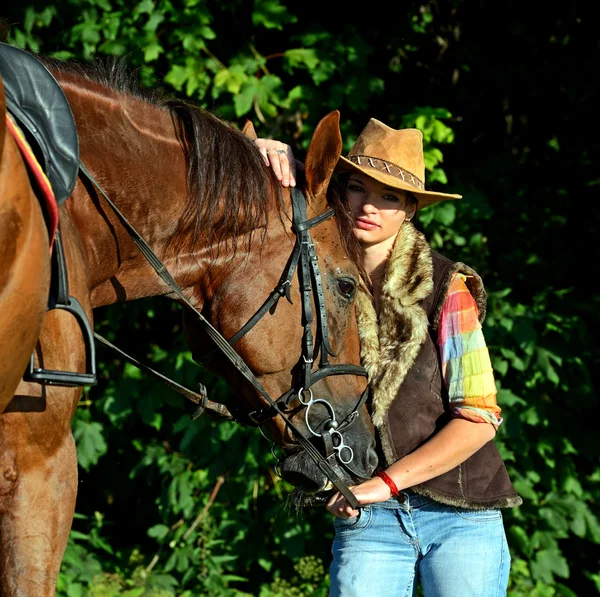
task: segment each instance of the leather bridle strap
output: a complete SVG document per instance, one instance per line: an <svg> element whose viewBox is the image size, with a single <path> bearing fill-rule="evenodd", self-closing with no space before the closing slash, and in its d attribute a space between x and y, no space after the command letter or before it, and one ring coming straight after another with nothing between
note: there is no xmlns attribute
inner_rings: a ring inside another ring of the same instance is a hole
<svg viewBox="0 0 600 597"><path fill-rule="evenodd" d="M277 286L271 293L265 302L240 330L227 341L233 346L255 326L269 310L273 308L284 295L289 303L293 304L290 293L292 279L299 261L302 247L297 235L292 253ZM306 216L304 198L298 190L293 187L291 194L293 209L293 222L295 231L305 231L321 223L334 215L334 211L330 209L319 215L309 220L300 218ZM324 301L321 301L319 310L324 312ZM305 305L306 309L310 311L310 305Z"/></svg>
<svg viewBox="0 0 600 597"><path fill-rule="evenodd" d="M112 201L84 164L80 160L80 170L102 195L134 242L158 275L189 309L194 312L207 335L213 340L223 354L238 371L284 420L286 424L293 432L304 449L320 470L346 499L353 508L358 507L358 501L346 484L342 481L337 464L332 464L322 456L313 444L287 416L271 398L252 372L227 341L194 306L184 294L180 287L154 252Z"/></svg>

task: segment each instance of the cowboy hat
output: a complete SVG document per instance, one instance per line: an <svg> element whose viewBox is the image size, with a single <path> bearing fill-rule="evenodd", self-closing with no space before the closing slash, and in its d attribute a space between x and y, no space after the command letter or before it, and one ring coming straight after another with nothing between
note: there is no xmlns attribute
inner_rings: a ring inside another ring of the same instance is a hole
<svg viewBox="0 0 600 597"><path fill-rule="evenodd" d="M423 153L422 131L415 129L404 129L396 130L375 119L370 119L346 157L341 155L335 169L339 172L360 172L390 187L412 193L418 200L418 208L422 209L440 201L452 199L460 199L462 195L435 192L425 190L425 167Z"/></svg>

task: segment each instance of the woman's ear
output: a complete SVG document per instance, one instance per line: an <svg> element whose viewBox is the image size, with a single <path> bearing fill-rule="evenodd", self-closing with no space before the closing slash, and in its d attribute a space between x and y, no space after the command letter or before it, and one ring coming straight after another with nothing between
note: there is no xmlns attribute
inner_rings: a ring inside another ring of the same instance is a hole
<svg viewBox="0 0 600 597"><path fill-rule="evenodd" d="M418 200L412 194L408 193L406 198L405 205L405 221L411 221L415 217L418 205Z"/></svg>

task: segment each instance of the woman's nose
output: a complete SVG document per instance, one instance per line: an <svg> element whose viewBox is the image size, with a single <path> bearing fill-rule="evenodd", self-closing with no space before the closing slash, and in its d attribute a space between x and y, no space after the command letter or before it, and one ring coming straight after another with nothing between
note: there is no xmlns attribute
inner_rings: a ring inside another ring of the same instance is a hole
<svg viewBox="0 0 600 597"><path fill-rule="evenodd" d="M367 211L372 212L376 210L376 208L375 204L371 195L367 194L363 199L362 204L361 206L363 210Z"/></svg>

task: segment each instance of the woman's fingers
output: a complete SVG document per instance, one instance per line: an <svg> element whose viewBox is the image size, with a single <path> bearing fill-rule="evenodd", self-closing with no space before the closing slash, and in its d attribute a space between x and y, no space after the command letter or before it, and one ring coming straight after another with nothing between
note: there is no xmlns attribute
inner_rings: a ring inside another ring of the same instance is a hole
<svg viewBox="0 0 600 597"><path fill-rule="evenodd" d="M339 518L353 518L359 514L358 510L353 509L344 497L338 492L336 492L329 501L327 505L327 510L335 516Z"/></svg>
<svg viewBox="0 0 600 597"><path fill-rule="evenodd" d="M288 186L289 181L289 177L285 182L287 183L284 184L282 168L282 161L281 156L285 154L285 150L281 149L270 148L267 153L271 166L277 178L281 182L283 186ZM284 152L284 154L278 153L280 152Z"/></svg>
<svg viewBox="0 0 600 597"><path fill-rule="evenodd" d="M269 139L258 138L254 142L263 157L267 166L271 166L275 175L284 187L292 186L296 186L296 164L291 147L289 145Z"/></svg>
<svg viewBox="0 0 600 597"><path fill-rule="evenodd" d="M273 171L284 187L295 186L296 182L295 177L295 162L291 148L287 145L278 142L275 147L268 149L267 154Z"/></svg>
<svg viewBox="0 0 600 597"><path fill-rule="evenodd" d="M267 154L271 140L263 139L259 138L254 140L254 144L258 149L263 158L265 165L269 166L270 164Z"/></svg>

